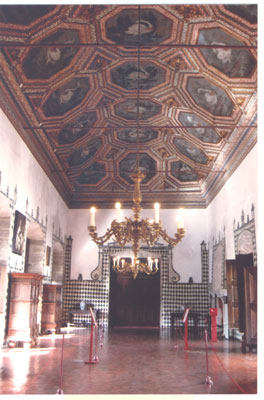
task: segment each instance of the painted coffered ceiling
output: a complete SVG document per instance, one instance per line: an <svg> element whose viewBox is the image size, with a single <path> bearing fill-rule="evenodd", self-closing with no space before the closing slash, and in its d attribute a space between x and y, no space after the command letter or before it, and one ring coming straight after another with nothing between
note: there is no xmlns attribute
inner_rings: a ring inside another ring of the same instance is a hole
<svg viewBox="0 0 264 400"><path fill-rule="evenodd" d="M137 164L145 174L141 187L143 197L142 205L148 207L159 200L164 208L179 207L206 207L256 143L257 83L257 5L226 5L111 5L0 5L0 20L1 106L70 208L84 208L94 204L111 209L117 199L130 208L132 200L133 184L130 175Z"/></svg>

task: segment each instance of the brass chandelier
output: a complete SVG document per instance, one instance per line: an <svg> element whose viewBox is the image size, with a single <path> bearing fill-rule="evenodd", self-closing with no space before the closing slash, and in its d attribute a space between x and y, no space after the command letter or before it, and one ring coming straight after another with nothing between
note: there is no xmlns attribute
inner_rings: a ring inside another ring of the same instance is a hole
<svg viewBox="0 0 264 400"><path fill-rule="evenodd" d="M148 274L154 274L158 272L158 259L152 259L149 257L147 263L142 263L138 258L140 247L140 243L146 243L149 248L160 238L164 240L171 246L175 246L184 236L185 232L183 224L183 219L182 215L178 215L177 232L174 238L169 237L163 228L159 216L159 203L155 203L155 218L153 222L147 218L141 219L141 213L142 209L140 204L142 200L140 185L141 181L145 178L145 174L140 171L138 149L139 123L140 116L139 107L139 99L140 73L141 69L140 62L140 29L141 25L140 14L140 6L138 6L138 44L137 49L138 59L137 72L138 70L137 83L137 123L136 128L137 132L136 149L136 168L130 176L135 185L134 189L133 198L134 205L132 208L134 214L132 218L126 218L121 222L121 207L120 203L116 203L117 215L117 221L115 218L111 223L111 225L103 236L98 237L95 224L95 207L91 207L91 221L88 229L93 241L98 245L102 245L113 237L116 242L123 248L128 243L132 243L133 256L130 263L119 257L113 258L113 269L118 272L131 272L135 280L139 272Z"/></svg>
<svg viewBox="0 0 264 400"><path fill-rule="evenodd" d="M91 221L88 227L90 235L95 243L102 246L108 240L113 237L118 244L123 247L128 243L132 243L133 256L130 264L123 259L114 258L113 269L119 272L131 272L135 280L139 272L143 272L147 274L155 274L158 270L158 259L153 260L150 257L147 264L139 262L138 256L141 242L145 243L151 248L159 238L163 239L171 246L175 246L184 236L185 232L183 224L183 216L179 213L177 224L177 232L174 238L169 237L162 225L159 216L159 203L155 203L155 220L153 221L147 218L143 219L141 217L142 208L140 204L142 199L140 188L140 184L145 176L138 168L131 176L135 184L133 198L134 205L132 208L134 214L132 218L125 218L125 221L121 221L120 203L116 203L117 215L117 221L115 218L111 223L111 225L103 236L98 237L95 224L95 207L91 207Z"/></svg>

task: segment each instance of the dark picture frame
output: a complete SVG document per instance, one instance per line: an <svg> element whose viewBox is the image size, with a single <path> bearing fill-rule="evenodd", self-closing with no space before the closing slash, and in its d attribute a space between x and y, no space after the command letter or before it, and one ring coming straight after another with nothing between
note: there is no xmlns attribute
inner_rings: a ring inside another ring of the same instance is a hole
<svg viewBox="0 0 264 400"><path fill-rule="evenodd" d="M24 246L25 236L26 218L23 214L16 210L15 213L15 218L13 235L12 246L12 252L19 255L22 255Z"/></svg>
<svg viewBox="0 0 264 400"><path fill-rule="evenodd" d="M50 262L51 248L50 246L46 246L46 266L50 266Z"/></svg>

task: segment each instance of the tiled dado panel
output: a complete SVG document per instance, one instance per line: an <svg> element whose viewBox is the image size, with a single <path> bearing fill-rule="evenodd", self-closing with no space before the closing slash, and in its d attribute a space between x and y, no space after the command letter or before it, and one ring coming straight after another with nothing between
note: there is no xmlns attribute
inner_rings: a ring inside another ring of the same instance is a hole
<svg viewBox="0 0 264 400"><path fill-rule="evenodd" d="M170 316L172 312L182 312L184 306L187 305L191 307L193 311L200 314L207 315L209 308L209 264L208 249L207 251L204 241L201 246L201 257L202 279L202 283L182 283L178 282L174 283L170 283L168 277L168 268L164 267L161 272L161 326L168 327L171 325ZM167 265L168 252L166 257L164 254L164 265ZM192 324L191 319L189 324Z"/></svg>
<svg viewBox="0 0 264 400"><path fill-rule="evenodd" d="M110 259L108 254L103 254L102 261L103 266L102 271L102 280L98 281L90 281L86 280L82 281L76 280L70 280L71 248L71 243L66 245L65 269L63 289L63 323L68 323L68 312L72 309L79 309L82 300L88 304L92 304L95 310L100 310L101 316L101 322L104 326L108 326L109 300L109 267ZM90 322L90 316L75 315L73 322Z"/></svg>
<svg viewBox="0 0 264 400"><path fill-rule="evenodd" d="M169 247L164 246L155 250L160 260L161 276L161 292L160 327L170 327L170 316L171 312L181 311L183 306L187 304L192 307L193 311L205 315L208 313L209 303L208 280L208 250L203 250L201 255L202 283L193 283L193 284L174 282L169 282L169 260L171 255ZM71 246L66 245L65 270L65 278L63 290L63 322L67 323L69 310L74 309L79 309L81 300L94 305L94 308L100 310L102 317L101 322L104 326L108 326L109 300L109 281L110 257L121 251L112 247L103 246L101 259L102 265L102 279L95 281L86 281L70 280L70 264ZM73 322L90 322L90 318L80 315L76 315Z"/></svg>

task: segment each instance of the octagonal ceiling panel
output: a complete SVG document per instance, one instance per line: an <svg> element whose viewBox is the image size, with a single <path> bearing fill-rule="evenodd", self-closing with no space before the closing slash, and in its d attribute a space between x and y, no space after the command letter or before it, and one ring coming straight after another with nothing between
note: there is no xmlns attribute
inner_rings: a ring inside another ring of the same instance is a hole
<svg viewBox="0 0 264 400"><path fill-rule="evenodd" d="M206 48L201 48L201 51L209 65L211 65L226 75L231 78L249 78L252 74L256 67L256 60L248 49L234 48L229 46L242 46L245 44L226 33L222 29L216 28L212 28L210 29L203 29L199 31L198 44L216 46L225 46L225 48L218 47Z"/></svg>
<svg viewBox="0 0 264 400"><path fill-rule="evenodd" d="M80 175L77 180L78 183L82 185L95 185L97 184L106 176L105 165L101 163L95 162L93 164L83 170L83 171Z"/></svg>
<svg viewBox="0 0 264 400"><path fill-rule="evenodd" d="M174 141L175 146L177 147L178 151L193 161L197 163L203 164L207 164L208 160L208 159L204 152L190 142L182 138L175 138Z"/></svg>
<svg viewBox="0 0 264 400"><path fill-rule="evenodd" d="M146 120L158 115L161 111L162 106L154 101L147 99L137 101L137 99L128 98L115 106L115 111L117 115L127 120Z"/></svg>
<svg viewBox="0 0 264 400"><path fill-rule="evenodd" d="M30 50L22 65L26 77L30 79L47 79L63 69L70 64L74 56L78 51L78 47L74 47L71 45L79 43L79 35L77 30L64 30L60 30L49 36L44 40L39 43L46 46L40 47L35 47ZM65 47L61 47L61 44L65 44ZM50 43L50 47L45 45ZM56 44L60 44L57 48ZM67 44L71 46L67 47L66 48Z"/></svg>
<svg viewBox="0 0 264 400"><path fill-rule="evenodd" d="M93 204L108 208L118 199L126 206L131 207L134 185L129 175L137 165L147 174L142 186L143 207L152 206L153 196L166 207L188 206L206 207L256 142L257 80L257 41L256 8L249 5L136 5L33 5L0 5L1 53L0 105L70 208L88 207Z"/></svg>
<svg viewBox="0 0 264 400"><path fill-rule="evenodd" d="M127 90L134 90L138 89L147 90L153 88L161 83L163 83L165 79L165 71L161 68L156 65L152 62L141 62L139 67L137 62L126 62L113 69L111 73L112 82L121 87Z"/></svg>
<svg viewBox="0 0 264 400"><path fill-rule="evenodd" d="M148 183L151 178L156 174L156 162L152 157L145 153L139 153L137 162L137 153L130 153L122 160L121 160L119 164L120 176L125 179L128 183L133 184L133 180L131 179L130 175L136 168L138 163L140 171L144 173L146 177L142 180L142 184Z"/></svg>
<svg viewBox="0 0 264 400"><path fill-rule="evenodd" d="M252 24L256 24L257 22L257 5L255 4L227 4L229 5L224 5L224 8L231 12L237 16L242 18L243 19L244 19Z"/></svg>
<svg viewBox="0 0 264 400"><path fill-rule="evenodd" d="M59 133L58 138L58 144L62 145L65 144L69 144L74 143L83 136L88 135L91 128L94 124L96 120L96 112L87 112L80 115L73 121L69 124L62 128Z"/></svg>
<svg viewBox="0 0 264 400"><path fill-rule="evenodd" d="M184 162L180 160L179 161L173 162L171 164L171 173L173 177L182 182L184 182L197 181L198 177L198 175L194 169Z"/></svg>
<svg viewBox="0 0 264 400"><path fill-rule="evenodd" d="M138 43L151 44L158 44L170 37L172 26L172 21L167 17L158 12L153 9L141 9L139 19L139 12L137 8L128 8L115 15L106 22L106 37L116 43L124 45L138 45Z"/></svg>
<svg viewBox="0 0 264 400"><path fill-rule="evenodd" d="M201 118L196 115L192 113L181 112L179 118L180 121L189 133L197 138L203 142L207 143L211 143L214 144L219 142L220 138L215 129L211 128L209 124Z"/></svg>
<svg viewBox="0 0 264 400"><path fill-rule="evenodd" d="M0 22L4 22L12 24L25 25L30 25L32 22L37 20L53 10L57 6L51 5L29 5L26 7L23 5L16 4L15 8L7 5L2 5L0 11Z"/></svg>
<svg viewBox="0 0 264 400"><path fill-rule="evenodd" d="M81 78L78 77L71 80L54 91L51 94L45 102L43 106L43 110L46 117L59 116L63 115L70 110L73 110L76 106L80 104L90 89L89 77Z"/></svg>
<svg viewBox="0 0 264 400"><path fill-rule="evenodd" d="M81 165L93 157L100 147L101 147L102 143L102 138L100 137L93 137L92 139L88 141L85 145L74 150L71 153L67 160L70 167L75 166L79 166Z"/></svg>
<svg viewBox="0 0 264 400"><path fill-rule="evenodd" d="M206 79L202 78L190 77L187 84L187 90L196 103L205 110L210 113L216 116L231 116L233 112L234 105L230 98L224 90Z"/></svg>
<svg viewBox="0 0 264 400"><path fill-rule="evenodd" d="M129 144L134 143L146 143L151 141L157 138L158 134L157 130L149 128L140 129L134 128L128 128L126 129L118 130L117 135L118 139Z"/></svg>

